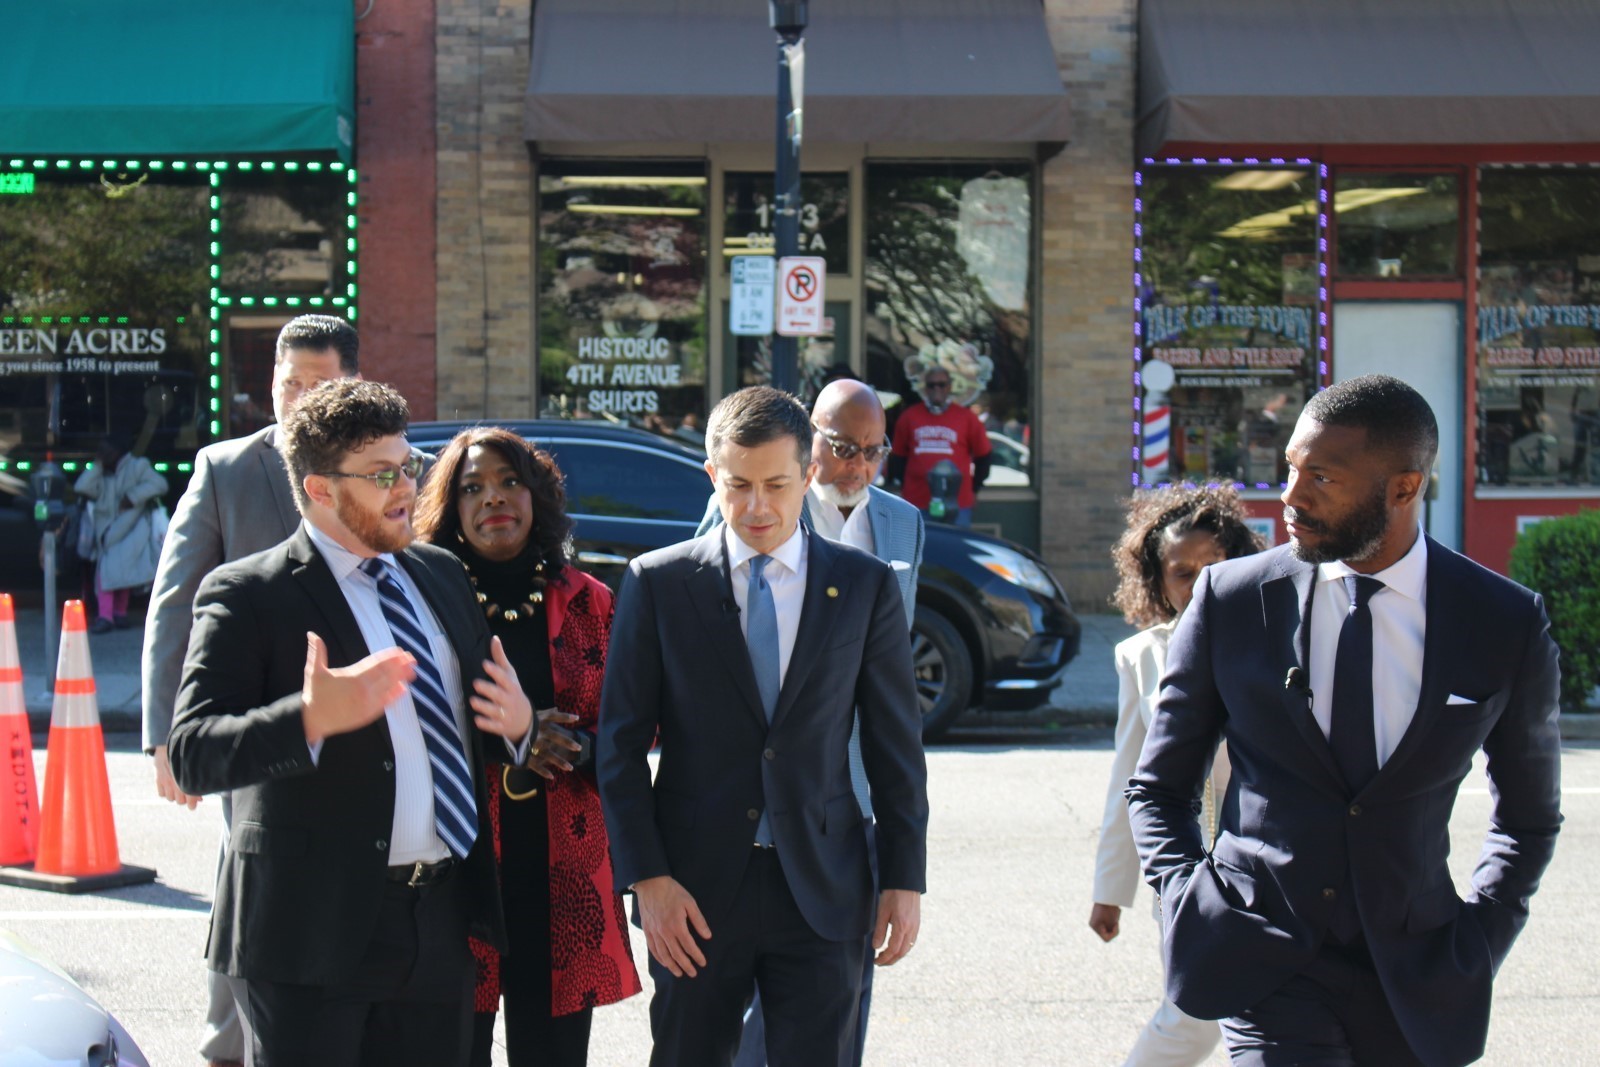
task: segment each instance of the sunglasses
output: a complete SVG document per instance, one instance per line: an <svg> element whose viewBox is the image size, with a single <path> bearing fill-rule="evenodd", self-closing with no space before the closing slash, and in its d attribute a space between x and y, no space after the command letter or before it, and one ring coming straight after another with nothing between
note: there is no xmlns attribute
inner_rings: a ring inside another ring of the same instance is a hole
<svg viewBox="0 0 1600 1067"><path fill-rule="evenodd" d="M351 478L368 480L380 489L385 491L393 489L402 475L413 482L417 480L424 466L424 462L421 456L414 454L398 467L390 467L377 472L365 474L338 471L324 472L322 476L333 478Z"/></svg>
<svg viewBox="0 0 1600 1067"><path fill-rule="evenodd" d="M949 389L951 386L951 382L947 380L924 380L923 384L924 388L929 390L938 389Z"/></svg>
<svg viewBox="0 0 1600 1067"><path fill-rule="evenodd" d="M871 464L879 463L891 453L891 446L886 444L864 447L849 441L838 438L834 433L813 423L814 428L825 437L833 455L838 459L844 461L852 460L858 455L862 455Z"/></svg>

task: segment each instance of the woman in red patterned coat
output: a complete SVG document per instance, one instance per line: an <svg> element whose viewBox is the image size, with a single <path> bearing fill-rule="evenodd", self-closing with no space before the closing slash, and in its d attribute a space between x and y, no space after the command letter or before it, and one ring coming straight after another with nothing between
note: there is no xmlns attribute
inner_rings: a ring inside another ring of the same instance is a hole
<svg viewBox="0 0 1600 1067"><path fill-rule="evenodd" d="M565 557L570 527L559 469L551 456L507 430L477 426L456 436L439 454L417 505L418 535L456 553L467 567L492 632L499 637L538 715L539 727L526 767L487 764L490 814L500 869L510 952L504 957L474 939L479 968L472 1066L489 1067L496 1008L505 996L507 1053L512 1067L586 1064L593 1009L640 992L620 896L613 884L608 842L592 771L593 741L612 614L612 594L604 584L577 570Z"/></svg>

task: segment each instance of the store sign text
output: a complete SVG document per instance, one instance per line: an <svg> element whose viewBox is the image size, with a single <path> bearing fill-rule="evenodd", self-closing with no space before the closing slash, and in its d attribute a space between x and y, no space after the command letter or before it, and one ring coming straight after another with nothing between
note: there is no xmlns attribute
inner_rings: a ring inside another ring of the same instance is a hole
<svg viewBox="0 0 1600 1067"><path fill-rule="evenodd" d="M1157 305L1144 307L1141 317L1146 344L1158 344L1175 339L1192 330L1216 328L1233 329L1261 329L1279 335L1292 343L1307 347L1311 344L1312 310L1307 308L1267 305Z"/></svg>
<svg viewBox="0 0 1600 1067"><path fill-rule="evenodd" d="M591 386L586 399L589 411L623 414L648 414L660 411L659 389L682 385L680 364L662 362L672 357L672 344L665 338L591 338L578 340L578 362L568 368L565 378L574 385ZM616 362L622 360L642 360L651 362Z"/></svg>
<svg viewBox="0 0 1600 1067"><path fill-rule="evenodd" d="M35 175L31 173L0 173L0 195L32 195L35 191Z"/></svg>
<svg viewBox="0 0 1600 1067"><path fill-rule="evenodd" d="M80 327L65 331L50 329L0 328L0 356L60 354L71 355L160 355L167 351L166 331L162 328L102 327Z"/></svg>
<svg viewBox="0 0 1600 1067"><path fill-rule="evenodd" d="M1600 329L1600 305L1488 305L1478 309L1479 343L1485 345L1522 330L1560 327Z"/></svg>

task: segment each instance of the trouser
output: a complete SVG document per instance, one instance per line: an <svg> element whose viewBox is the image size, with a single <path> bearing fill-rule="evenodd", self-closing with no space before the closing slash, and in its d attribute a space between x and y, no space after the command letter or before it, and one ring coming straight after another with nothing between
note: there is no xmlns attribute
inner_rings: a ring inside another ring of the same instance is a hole
<svg viewBox="0 0 1600 1067"><path fill-rule="evenodd" d="M244 1059L244 1038L236 1003L244 999L242 981L230 978L216 971L206 970L208 998L204 1034L199 1050L200 1056L209 1063L220 1062L242 1063ZM219 841L216 879L220 878L230 839L231 813L231 793L223 792L220 796L223 823Z"/></svg>
<svg viewBox="0 0 1600 1067"><path fill-rule="evenodd" d="M1144 1028L1125 1062L1123 1067L1195 1067L1207 1059L1221 1038L1221 1030L1217 1021L1197 1019L1185 1013L1164 996L1156 1011Z"/></svg>
<svg viewBox="0 0 1600 1067"><path fill-rule="evenodd" d="M650 1010L654 1043L650 1067L729 1067L740 1037L742 1017L753 990L759 990L764 1004L768 1061L775 1067L850 1067L858 1027L859 985L866 939L828 941L812 930L793 899L775 849L754 848L730 910L716 920L711 940L699 942L708 963L693 977L677 978L651 958L650 971L656 987Z"/></svg>

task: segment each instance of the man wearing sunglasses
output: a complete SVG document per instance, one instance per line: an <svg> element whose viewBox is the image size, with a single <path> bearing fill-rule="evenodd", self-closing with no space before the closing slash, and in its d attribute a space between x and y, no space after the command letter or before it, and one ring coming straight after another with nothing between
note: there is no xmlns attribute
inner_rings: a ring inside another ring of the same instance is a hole
<svg viewBox="0 0 1600 1067"><path fill-rule="evenodd" d="M860 548L891 564L897 579L909 627L914 617L917 575L922 559L925 533L923 516L914 506L872 484L889 452L884 408L875 390L857 379L836 379L821 389L812 409L813 442L811 455L818 469L803 503L800 521L826 538ZM766 1062L766 1033L763 1007L758 996L748 1009L735 1067L762 1067ZM868 853L877 877L872 826L873 813L856 724L849 746L851 782L870 835ZM854 1055L856 1067L862 1064L874 973L873 952L866 952ZM723 520L714 494L697 535L704 535Z"/></svg>
<svg viewBox="0 0 1600 1067"><path fill-rule="evenodd" d="M451 553L413 542L412 514L422 462L404 438L409 411L399 392L377 383L341 379L309 392L284 422L282 448L302 523L282 545L214 570L202 583L168 751L177 786L190 795L232 790L235 819L212 918L207 960L212 969L245 981L241 1004L247 1067L330 1067L359 1063L462 1064L468 1052L475 970L467 939L469 928L504 951L504 929L482 766L487 758L521 764L531 740L532 709L497 639L491 636L463 569Z"/></svg>
<svg viewBox="0 0 1600 1067"><path fill-rule="evenodd" d="M894 432L890 479L901 478L903 499L929 514L960 527L971 527L977 487L986 480L990 464L991 446L982 422L971 410L951 400L952 377L943 366L935 366L924 371L920 385L922 400L909 406L898 419ZM961 479L953 516L944 501L935 502L929 476L942 461L952 464Z"/></svg>

